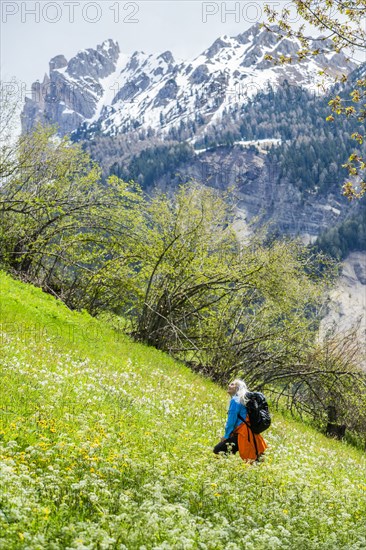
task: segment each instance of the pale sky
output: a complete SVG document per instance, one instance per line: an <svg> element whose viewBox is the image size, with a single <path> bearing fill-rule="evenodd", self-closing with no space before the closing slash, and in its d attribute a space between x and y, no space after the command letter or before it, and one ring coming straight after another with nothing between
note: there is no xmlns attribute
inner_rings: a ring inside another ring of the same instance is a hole
<svg viewBox="0 0 366 550"><path fill-rule="evenodd" d="M137 50L142 50L148 53L160 53L167 50L171 50L175 58L191 59L195 57L212 44L215 39L224 34L234 36L244 31L256 22L265 19L264 8L265 3L279 8L292 5L284 0L277 0L229 2L207 2L199 0L147 0L143 1L101 0L41 0L35 1L1 0L1 34L0 77L3 82L10 81L13 76L26 85L28 91L31 83L37 79L41 80L48 69L49 60L56 55L63 54L69 61L80 49L94 48L108 38L117 39L122 53L132 53ZM292 20L296 23L298 18L292 9Z"/></svg>

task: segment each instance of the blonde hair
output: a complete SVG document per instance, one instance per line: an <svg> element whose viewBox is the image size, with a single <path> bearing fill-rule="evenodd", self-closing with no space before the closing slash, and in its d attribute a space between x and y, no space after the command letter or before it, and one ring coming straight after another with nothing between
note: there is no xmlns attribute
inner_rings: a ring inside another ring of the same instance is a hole
<svg viewBox="0 0 366 550"><path fill-rule="evenodd" d="M239 400L242 405L246 406L248 399L246 396L249 390L248 389L245 382L240 379L236 379L231 383L236 385L237 389L236 395L239 397Z"/></svg>

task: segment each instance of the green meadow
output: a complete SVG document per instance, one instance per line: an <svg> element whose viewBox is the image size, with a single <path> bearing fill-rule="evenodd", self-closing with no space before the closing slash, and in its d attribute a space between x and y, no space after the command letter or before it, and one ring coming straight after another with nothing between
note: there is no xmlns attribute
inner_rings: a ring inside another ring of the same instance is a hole
<svg viewBox="0 0 366 550"><path fill-rule="evenodd" d="M366 455L347 444L329 439L309 427L274 412L272 426L265 435L269 447L264 463L252 465L245 463L237 456L218 458L211 451L223 434L228 400L225 390L199 376L161 352L136 343L120 332L83 312L70 311L64 304L30 285L25 285L0 272L1 303L0 500L0 548L6 550L166 549L325 550L360 550L366 548Z"/></svg>

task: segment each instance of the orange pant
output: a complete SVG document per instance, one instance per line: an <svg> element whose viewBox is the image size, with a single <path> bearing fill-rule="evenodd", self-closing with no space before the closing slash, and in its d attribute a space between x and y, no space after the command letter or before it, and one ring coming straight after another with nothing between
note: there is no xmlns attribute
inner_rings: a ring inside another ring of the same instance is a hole
<svg viewBox="0 0 366 550"><path fill-rule="evenodd" d="M238 444L240 457L244 460L256 460L257 456L256 449L254 441L254 436L255 438L256 444L259 457L266 449L267 445L263 438L260 434L254 434L244 422L235 429L233 433L238 434ZM249 416L246 417L246 422L250 424L249 420Z"/></svg>

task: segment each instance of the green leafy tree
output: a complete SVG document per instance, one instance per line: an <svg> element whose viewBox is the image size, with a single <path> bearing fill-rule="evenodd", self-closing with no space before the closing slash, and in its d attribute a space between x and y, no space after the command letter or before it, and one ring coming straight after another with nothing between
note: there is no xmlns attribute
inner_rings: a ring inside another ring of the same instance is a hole
<svg viewBox="0 0 366 550"><path fill-rule="evenodd" d="M238 256L238 244L229 223L231 214L226 202L211 189L199 188L192 185L181 186L173 201L166 195L158 195L146 204L146 230L141 238L141 255L143 259L139 276L143 290L136 325L135 333L138 338L163 349L176 351L198 346L193 341L198 339L197 330L203 317L228 293L235 292L238 286L246 283L240 280Z"/></svg>
<svg viewBox="0 0 366 550"><path fill-rule="evenodd" d="M244 246L238 242L233 228L234 218L228 203L213 190L192 185L181 187L173 201L164 195L158 195L147 205L147 228L141 236L140 250L141 268L136 278L139 297L133 321L135 338L167 351L188 362L196 369L207 373L217 380L224 381L233 376L241 374L254 385L268 385L289 372L296 376L297 365L303 362L316 336L327 279L320 276L319 258L312 258L301 244L288 241L266 244L257 238Z"/></svg>
<svg viewBox="0 0 366 550"><path fill-rule="evenodd" d="M316 273L318 259L310 255L300 243L288 241L276 241L268 245L255 241L244 251L242 260L245 267L249 265L256 266L257 270L252 269L248 276L250 284L234 295L228 297L212 321L211 346L207 362L215 377L223 381L234 376L243 376L251 387L267 387L286 376L297 378L299 364L303 363L314 341L322 313L326 280Z"/></svg>
<svg viewBox="0 0 366 550"><path fill-rule="evenodd" d="M102 185L100 169L82 149L80 145L72 144L67 137L57 138L55 129L38 126L32 133L21 136L14 145L17 154L8 155L9 162L2 174L2 184L0 190L0 214L1 264L27 281L31 281L54 293L72 307L85 307L92 312L126 298L128 291L131 258L134 257L133 242L139 222L141 194L137 188L122 182L115 177L110 177L106 185Z"/></svg>

